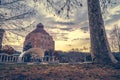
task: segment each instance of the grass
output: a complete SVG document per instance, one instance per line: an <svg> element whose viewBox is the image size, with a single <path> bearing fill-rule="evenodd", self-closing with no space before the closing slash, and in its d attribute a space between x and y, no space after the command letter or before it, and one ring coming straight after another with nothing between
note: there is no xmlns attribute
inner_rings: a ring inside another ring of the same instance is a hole
<svg viewBox="0 0 120 80"><path fill-rule="evenodd" d="M95 64L87 64L71 65L67 64L69 65L56 64L58 65L53 64L45 65L37 64L39 65L34 65L18 64L10 64L12 65L8 64L9 65L5 64L1 64L0 67L0 80L120 80L120 69L116 68L112 67L114 66Z"/></svg>

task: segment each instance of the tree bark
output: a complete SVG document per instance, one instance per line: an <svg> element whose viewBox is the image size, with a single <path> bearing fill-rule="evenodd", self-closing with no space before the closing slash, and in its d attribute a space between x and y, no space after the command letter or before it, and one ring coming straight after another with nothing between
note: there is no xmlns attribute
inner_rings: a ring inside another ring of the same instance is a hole
<svg viewBox="0 0 120 80"><path fill-rule="evenodd" d="M88 5L88 9L89 23L90 30L91 46L91 52L92 58L94 63L99 63L101 64L106 63L104 64L109 63L116 63L118 62L115 58L111 52L107 38L105 30L104 23L102 16L100 4L99 0L87 0Z"/></svg>
<svg viewBox="0 0 120 80"><path fill-rule="evenodd" d="M4 29L0 29L0 51L2 47L2 44L3 36L5 31Z"/></svg>

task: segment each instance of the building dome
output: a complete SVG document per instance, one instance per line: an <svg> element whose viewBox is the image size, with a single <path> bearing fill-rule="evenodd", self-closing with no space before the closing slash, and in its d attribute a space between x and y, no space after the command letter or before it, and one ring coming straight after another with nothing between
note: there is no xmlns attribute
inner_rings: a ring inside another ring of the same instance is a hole
<svg viewBox="0 0 120 80"><path fill-rule="evenodd" d="M26 46L27 45L30 43L31 43L32 48L40 48L44 50L45 51L54 50L54 41L52 37L52 36L49 35L46 31L45 29L44 31L44 27L42 23L38 23L40 24L37 24L36 29L35 29L27 35L24 42L24 45L23 50Z"/></svg>
<svg viewBox="0 0 120 80"><path fill-rule="evenodd" d="M44 27L42 23L38 23L40 24L37 24L36 29L31 32L30 34L39 33L49 35L44 29Z"/></svg>
<svg viewBox="0 0 120 80"><path fill-rule="evenodd" d="M43 24L41 23L40 22L37 26L37 28L44 28Z"/></svg>

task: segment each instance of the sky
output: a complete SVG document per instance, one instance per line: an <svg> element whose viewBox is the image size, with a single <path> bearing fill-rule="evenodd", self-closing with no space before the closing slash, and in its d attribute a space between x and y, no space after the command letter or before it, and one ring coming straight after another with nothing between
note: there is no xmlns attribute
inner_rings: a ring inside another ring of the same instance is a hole
<svg viewBox="0 0 120 80"><path fill-rule="evenodd" d="M18 3L11 4L13 9L9 10L11 9L7 8L11 6L9 5L6 6L4 5L0 7L0 12L5 13L3 14L7 13L6 17L8 18L11 16L17 15L26 11L31 11L30 16L28 15L24 16L26 17L25 19L15 20L6 21L2 26L2 28L11 28L11 29L19 27L20 28L28 26L30 27L25 28L25 31L16 30L11 32L18 33L20 36L14 34L10 32L10 30L7 31L5 35L9 38L9 40L5 39L4 40L3 45L4 45L8 44L12 46L16 49L18 50L22 50L24 39L27 34L33 30L38 23L42 23L43 24L45 29L53 38L55 42L55 50L69 51L73 49L74 47L75 49L77 48L81 51L89 51L90 45L90 38L88 21L87 8L87 4L85 0L83 0L83 7L73 8L73 12L70 16L69 19L65 18L64 14L61 16L55 15L55 11L51 9L52 8L44 5L46 0L40 0L44 2L34 2L38 0L27 0L24 2L20 1L19 4L23 4L22 6L18 6ZM120 4L119 6L120 1L118 0L114 0L112 1L117 1L118 3L111 7L109 6L106 12L103 16L105 22L105 26L108 37L109 37L110 30L117 24L119 27L120 25ZM57 5L62 3L58 2L61 0L55 0L55 1ZM4 0L7 1L9 2L9 0ZM20 9L17 8L21 7L20 8ZM83 49L87 48L86 49L86 50ZM62 0L64 1L66 0ZM22 34L22 38L21 36ZM3 2L4 4L4 1ZM14 24L16 25L13 25Z"/></svg>

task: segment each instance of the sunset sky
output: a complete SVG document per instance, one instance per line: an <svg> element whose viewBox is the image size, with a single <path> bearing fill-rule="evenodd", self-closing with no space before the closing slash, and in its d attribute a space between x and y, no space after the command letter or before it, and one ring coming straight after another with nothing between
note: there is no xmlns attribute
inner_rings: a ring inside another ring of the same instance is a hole
<svg viewBox="0 0 120 80"><path fill-rule="evenodd" d="M87 4L85 0L83 0L83 7L77 8L79 9L74 9L74 11L72 15L71 13L70 19L65 19L65 17L59 16L54 16L54 10L53 12L46 9L47 7L42 3L35 2L32 0L25 1L27 2L23 3L22 0L20 3L28 6L26 8L22 8L19 10L12 10L13 14L9 13L12 11L10 9L3 7L1 9L1 13L3 10L3 13L8 13L7 17L11 16L10 15L14 16L12 15L18 14L24 11L29 10L33 10L35 11L35 15L33 12L32 16L26 17L25 19L8 21L3 25L2 26L2 27L7 29L8 27L12 29L12 28L16 28L16 26L20 26L25 27L30 25L30 27L28 28L25 29L27 30L20 32L22 31L18 31L19 34L23 36L24 37L14 35L14 34L7 31L6 36L11 39L9 41L4 39L3 45L7 44L11 45L18 50L20 50L22 49L22 45L24 40L24 38L29 32L33 30L38 23L42 23L44 25L45 29L53 38L55 42L55 50L69 51L70 50L73 48L76 48L81 49L85 47L89 49L90 45L89 34L88 22L87 7L86 3ZM119 3L113 6L108 8L108 12L107 12L103 15L105 23L105 27L109 38L109 34L110 30L114 27L114 25L118 24L119 27L120 25L120 2L117 2ZM10 23L15 23L16 25L12 26L14 25ZM59 1L61 0L57 0L55 1ZM34 23L31 25L29 24ZM14 32L16 33L17 32L13 31ZM4 1L3 2L4 4Z"/></svg>

